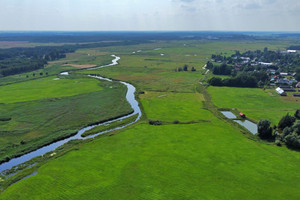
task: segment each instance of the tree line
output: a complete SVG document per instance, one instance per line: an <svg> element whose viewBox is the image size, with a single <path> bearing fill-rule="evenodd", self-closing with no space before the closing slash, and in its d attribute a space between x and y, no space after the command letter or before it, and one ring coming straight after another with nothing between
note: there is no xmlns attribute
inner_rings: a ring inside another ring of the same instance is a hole
<svg viewBox="0 0 300 200"><path fill-rule="evenodd" d="M0 76L7 76L21 73L28 72L43 68L49 62L47 61L52 61L66 57L66 53L70 53L74 52L78 49L83 48L91 48L111 46L122 45L129 45L138 44L138 42L126 41L120 42L109 42L101 43L79 44L74 45L52 46L42 46L30 48L20 48L0 49Z"/></svg>
<svg viewBox="0 0 300 200"><path fill-rule="evenodd" d="M259 121L258 126L258 136L263 139L274 140L274 138L277 145L281 145L281 143L284 143L289 147L300 149L300 109L297 109L293 116L287 114L281 118L280 122L279 120L278 126L274 126L273 129L270 125L270 121L263 119Z"/></svg>

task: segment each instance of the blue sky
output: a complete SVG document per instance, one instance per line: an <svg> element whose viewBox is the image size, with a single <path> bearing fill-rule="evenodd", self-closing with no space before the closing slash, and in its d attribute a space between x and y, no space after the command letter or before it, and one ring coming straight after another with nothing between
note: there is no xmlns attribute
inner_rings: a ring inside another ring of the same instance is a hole
<svg viewBox="0 0 300 200"><path fill-rule="evenodd" d="M139 30L137 31L157 30L161 31L166 30L200 30L247 31L300 31L300 0L108 0L4 0L0 0L0 30L43 30L86 31L96 31Z"/></svg>

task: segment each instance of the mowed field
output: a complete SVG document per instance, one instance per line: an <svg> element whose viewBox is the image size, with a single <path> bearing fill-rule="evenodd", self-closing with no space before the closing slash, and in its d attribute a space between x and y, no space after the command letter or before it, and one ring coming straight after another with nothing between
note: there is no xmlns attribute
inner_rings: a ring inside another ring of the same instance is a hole
<svg viewBox="0 0 300 200"><path fill-rule="evenodd" d="M83 145L79 145L77 151L73 151L63 156L50 161L37 170L37 174L13 185L1 194L1 199L43 199L47 200L54 199L165 199L284 199L298 199L300 192L300 168L300 153L288 149L259 143L246 138L236 129L202 109L202 105L198 94L189 94L182 93L175 94L174 98L183 102L193 112L200 113L189 120L196 120L205 116L211 121L192 124L173 124L157 126L141 123L113 136L103 136ZM159 105L165 109L174 109L175 104L171 101L161 101L157 94L147 94L141 96L147 116L152 116L169 121L174 120L174 116L179 116L183 113L180 108L165 115L158 109L153 109L149 112L149 107Z"/></svg>
<svg viewBox="0 0 300 200"><path fill-rule="evenodd" d="M271 120L273 124L277 124L281 118L288 113L292 116L295 112L295 110L300 108L300 102L292 101L287 101L287 97L283 97L273 93L269 90L264 91L264 90L256 88L245 88L223 87L212 87L212 86L207 89L211 95L213 103L217 106L221 108L228 108L230 109L235 108L244 113L249 117L257 121L261 119L266 119ZM297 100L297 98L294 99Z"/></svg>

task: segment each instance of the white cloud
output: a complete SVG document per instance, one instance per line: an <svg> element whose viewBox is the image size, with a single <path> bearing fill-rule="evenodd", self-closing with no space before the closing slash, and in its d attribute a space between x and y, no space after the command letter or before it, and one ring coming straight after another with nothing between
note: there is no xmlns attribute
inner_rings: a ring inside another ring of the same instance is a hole
<svg viewBox="0 0 300 200"><path fill-rule="evenodd" d="M300 19L300 0L190 0L113 0L111 1L101 0L28 0L24 1L16 0L0 0L0 30L260 30L264 31L269 30L275 30L300 31L299 23Z"/></svg>

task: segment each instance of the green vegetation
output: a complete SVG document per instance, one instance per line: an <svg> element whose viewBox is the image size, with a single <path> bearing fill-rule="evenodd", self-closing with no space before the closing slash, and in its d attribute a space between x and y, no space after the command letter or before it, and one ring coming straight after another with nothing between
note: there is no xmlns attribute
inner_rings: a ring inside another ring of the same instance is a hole
<svg viewBox="0 0 300 200"><path fill-rule="evenodd" d="M112 199L282 199L298 199L300 192L299 174L300 154L285 147L278 147L272 143L259 140L256 136L243 135L246 131L228 120L218 110L236 108L252 120L268 119L275 125L286 112L294 113L300 104L294 99L284 99L268 89L213 87L205 88L205 80L212 76L204 67L212 54L232 55L236 50L243 51L261 49L267 46L272 50L283 49L293 43L287 40L279 41L206 41L158 41L154 43L86 49L76 64L76 52L55 65L57 70L66 67L77 69L73 66L65 66L66 62L79 65L94 64L89 58L88 51L101 61L111 54L121 56L120 65L94 70L72 72L81 78L80 74L96 74L129 82L135 85L139 94L143 117L141 121L124 129L111 132L85 142L77 141L64 147L66 153L61 153L41 166L34 168L38 174L7 187L8 184L19 178L18 174L1 184L4 190L0 195L1 199ZM124 99L125 89L116 83L101 82L102 90L59 99L53 98L41 100L40 107L45 102L55 99L56 104L51 107L56 112L50 125L46 123L43 127L54 132L63 119L71 119L64 130L78 129L74 123L102 121L99 117L109 111L112 117L128 112ZM22 112L13 106L26 103L24 102L14 104L0 119L0 124L12 123ZM190 70L193 66L196 71L185 71L178 73L173 70L187 64ZM36 124L40 126L44 120L41 113ZM21 139L18 144L25 140L25 146L30 139ZM73 55L74 61L66 61ZM22 121L30 115L23 115ZM55 116L65 115L56 120ZM17 125L14 127L27 127L24 125ZM7 135L2 142L9 140ZM36 101L27 102L36 105ZM76 107L76 111L67 110ZM14 116L8 114L16 112ZM116 126L113 122L109 126ZM99 132L96 127L93 131ZM102 58L101 52L105 52Z"/></svg>
<svg viewBox="0 0 300 200"><path fill-rule="evenodd" d="M95 135L93 134L99 133L104 131L113 129L119 127L124 126L134 121L135 121L138 116L138 114L136 114L134 115L129 117L121 120L119 120L109 123L98 126L95 127L87 131L82 134L83 137L86 137L90 135Z"/></svg>
<svg viewBox="0 0 300 200"><path fill-rule="evenodd" d="M278 95L271 93L270 90L265 90L254 88L243 88L221 87L209 87L208 90L212 97L212 101L213 101L215 105L221 108L235 108L242 112L246 114L246 116L254 120L258 121L261 119L266 119L270 120L273 124L277 124L282 116L282 114L289 112L293 113L299 106L299 102L293 102L287 101L282 97Z"/></svg>
<svg viewBox="0 0 300 200"><path fill-rule="evenodd" d="M84 93L88 93L102 90L102 87L99 86L99 81L89 78L74 79L63 76L55 77L57 76L51 76L46 78L42 78L30 81L2 86L0 92L0 103L13 103L17 102L38 100L39 99L52 98L57 97L55 98L63 97L72 96Z"/></svg>
<svg viewBox="0 0 300 200"><path fill-rule="evenodd" d="M262 199L297 199L300 194L298 188L300 187L298 179L299 175L300 154L287 149L259 143L248 139L228 124L212 116L209 123L163 125L159 126L153 126L142 123L112 137L102 136L84 145L78 145L78 150L70 152L65 155L50 161L38 169L38 174L15 184L1 194L1 199L26 199L30 198L43 199L56 199L62 197L68 199L118 199L122 198L135 199L141 197L148 199L158 198L163 199L180 199L184 198L195 199ZM199 107L195 110L201 114L204 110ZM170 122L172 118L165 117Z"/></svg>
<svg viewBox="0 0 300 200"><path fill-rule="evenodd" d="M176 93L154 92L148 92L148 91L144 94L140 95L141 100L144 109L148 118L154 120L158 120L166 122L175 122L173 121L187 122L195 120L210 120L215 117L208 111L202 108L204 99L202 94L196 93Z"/></svg>
<svg viewBox="0 0 300 200"><path fill-rule="evenodd" d="M11 119L6 121L0 120L1 129L0 134L0 160L6 160L33 150L39 147L57 140L74 134L80 129L89 124L105 120L130 113L132 110L125 98L126 92L126 87L118 83L110 83L90 78L68 78L57 80L53 80L53 77L42 79L4 86L2 86L8 95L4 97L10 103L0 104L0 119ZM21 97L17 95L15 100L15 93L9 93L6 87L14 87L15 84L17 88L25 88L20 93L24 95L29 101L19 102ZM36 88L36 92L31 92L28 88L25 90L26 87ZM53 88L50 88L52 82L54 83ZM58 84L60 80L64 84ZM59 90L64 88L66 91ZM51 98L44 98L51 96Z"/></svg>

